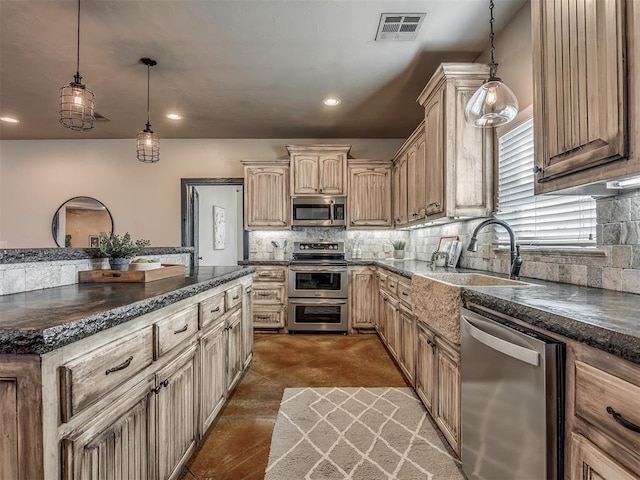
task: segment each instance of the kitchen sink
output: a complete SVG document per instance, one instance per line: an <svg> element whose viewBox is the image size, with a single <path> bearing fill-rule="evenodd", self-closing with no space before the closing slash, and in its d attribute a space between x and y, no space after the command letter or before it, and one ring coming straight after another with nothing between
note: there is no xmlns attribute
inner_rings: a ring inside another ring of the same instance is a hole
<svg viewBox="0 0 640 480"><path fill-rule="evenodd" d="M532 284L505 278L477 273L438 273L434 272L427 275L413 275L412 280L412 298L414 312L419 321L424 323L437 333L455 344L460 344L460 323L459 310L462 306L462 290L466 287L525 287Z"/></svg>
<svg viewBox="0 0 640 480"><path fill-rule="evenodd" d="M435 280L458 286L474 286L481 287L504 286L525 286L532 285L528 283L510 279L474 273L441 273L430 276Z"/></svg>

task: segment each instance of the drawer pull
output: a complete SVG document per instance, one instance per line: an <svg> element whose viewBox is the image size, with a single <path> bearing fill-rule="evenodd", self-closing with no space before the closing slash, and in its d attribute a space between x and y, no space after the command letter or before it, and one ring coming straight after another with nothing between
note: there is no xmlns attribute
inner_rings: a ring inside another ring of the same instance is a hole
<svg viewBox="0 0 640 480"><path fill-rule="evenodd" d="M174 335L177 334L182 333L188 330L188 325L184 325L181 329L174 331Z"/></svg>
<svg viewBox="0 0 640 480"><path fill-rule="evenodd" d="M232 299L233 300L237 300L239 297L239 295L235 295L237 296L233 296Z"/></svg>
<svg viewBox="0 0 640 480"><path fill-rule="evenodd" d="M220 306L219 306L214 309L209 312L212 313L219 312L220 310Z"/></svg>
<svg viewBox="0 0 640 480"><path fill-rule="evenodd" d="M114 367L110 368L106 370L105 375L110 375L108 374L113 373L124 369L128 367L131 363L133 359L133 356L129 356L124 362Z"/></svg>
<svg viewBox="0 0 640 480"><path fill-rule="evenodd" d="M617 422L624 427L635 432L640 433L640 426L626 420L622 415L618 413L611 407L607 405L606 409L607 413L611 414L616 421Z"/></svg>
<svg viewBox="0 0 640 480"><path fill-rule="evenodd" d="M262 320L268 320L271 318L268 316L257 316L257 319Z"/></svg>
<svg viewBox="0 0 640 480"><path fill-rule="evenodd" d="M267 277L272 275L272 273L270 272L260 272L258 275L258 276L263 277Z"/></svg>
<svg viewBox="0 0 640 480"><path fill-rule="evenodd" d="M408 296L408 294L407 293L403 291L402 294L404 296Z"/></svg>

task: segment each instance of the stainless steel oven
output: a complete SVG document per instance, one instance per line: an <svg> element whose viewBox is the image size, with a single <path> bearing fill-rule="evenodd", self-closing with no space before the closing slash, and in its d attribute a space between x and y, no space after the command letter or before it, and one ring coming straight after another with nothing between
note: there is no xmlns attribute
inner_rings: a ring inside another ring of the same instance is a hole
<svg viewBox="0 0 640 480"><path fill-rule="evenodd" d="M288 328L289 332L302 331L323 331L346 332L348 324L348 275L346 262L344 258L344 242L295 242L292 261L289 268L288 311Z"/></svg>

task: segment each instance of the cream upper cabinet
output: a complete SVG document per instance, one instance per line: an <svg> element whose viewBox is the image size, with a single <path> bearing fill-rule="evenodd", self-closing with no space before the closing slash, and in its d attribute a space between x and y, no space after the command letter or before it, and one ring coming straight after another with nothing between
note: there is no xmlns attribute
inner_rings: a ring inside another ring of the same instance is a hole
<svg viewBox="0 0 640 480"><path fill-rule="evenodd" d="M267 230L290 229L290 219L289 170L289 161L242 161L245 171L244 209L245 225L246 230Z"/></svg>
<svg viewBox="0 0 640 480"><path fill-rule="evenodd" d="M394 224L397 226L402 226L408 222L407 208L408 192L407 188L408 184L407 153L405 152L396 159L393 165L392 175L393 177L393 204Z"/></svg>
<svg viewBox="0 0 640 480"><path fill-rule="evenodd" d="M376 228L392 226L391 211L391 163L387 161L357 160L349 160L348 167L349 195L347 199L348 228L372 227Z"/></svg>
<svg viewBox="0 0 640 480"><path fill-rule="evenodd" d="M287 145L290 156L291 170L291 195L346 195L347 191L346 185L347 173L347 156L351 146L347 145Z"/></svg>
<svg viewBox="0 0 640 480"><path fill-rule="evenodd" d="M464 112L466 104L477 88L483 84L489 74L487 65L471 63L443 63L438 68L420 95L418 101L425 109L425 164L426 222L445 217L464 218L489 216L492 210L493 196L493 146L491 129L480 129L472 126L465 121Z"/></svg>
<svg viewBox="0 0 640 480"><path fill-rule="evenodd" d="M586 184L639 171L640 167L636 152L631 161L618 161L629 158L628 118L633 124L638 122L637 91L638 60L636 23L639 9L638 2L619 0L598 1L572 0L532 0L534 96L536 184L535 193L544 193ZM629 79L629 96L626 88ZM627 66L632 70L627 76ZM629 106L632 111L629 118Z"/></svg>

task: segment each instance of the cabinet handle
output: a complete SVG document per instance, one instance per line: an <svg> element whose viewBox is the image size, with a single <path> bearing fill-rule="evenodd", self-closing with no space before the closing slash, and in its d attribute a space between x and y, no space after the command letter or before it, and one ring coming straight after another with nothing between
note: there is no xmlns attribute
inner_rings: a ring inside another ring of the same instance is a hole
<svg viewBox="0 0 640 480"><path fill-rule="evenodd" d="M622 415L618 413L611 407L607 405L606 409L607 413L611 414L615 420L617 422L624 427L635 432L640 433L640 426L637 425L625 419Z"/></svg>
<svg viewBox="0 0 640 480"><path fill-rule="evenodd" d="M188 330L188 326L186 323L181 329L174 331L174 335L177 334L182 333Z"/></svg>
<svg viewBox="0 0 640 480"><path fill-rule="evenodd" d="M269 320L270 317L268 316L257 316L257 319L262 320Z"/></svg>
<svg viewBox="0 0 640 480"><path fill-rule="evenodd" d="M162 387L162 384L161 384L155 387L150 390L157 395L160 391Z"/></svg>
<svg viewBox="0 0 640 480"><path fill-rule="evenodd" d="M264 277L271 276L271 273L269 272L261 272L257 274L259 275L257 276Z"/></svg>
<svg viewBox="0 0 640 480"><path fill-rule="evenodd" d="M319 189L319 192L322 193L323 191L323 189Z"/></svg>
<svg viewBox="0 0 640 480"><path fill-rule="evenodd" d="M539 173L543 173L543 169L537 165L533 167L533 172L534 174Z"/></svg>
<svg viewBox="0 0 640 480"><path fill-rule="evenodd" d="M133 356L129 356L124 362L114 367L112 367L106 370L105 375L108 375L117 371L122 370L128 367L131 363L133 359Z"/></svg>
<svg viewBox="0 0 640 480"><path fill-rule="evenodd" d="M233 300L237 300L239 297L239 295L235 295L237 296L233 296L232 299Z"/></svg>
<svg viewBox="0 0 640 480"><path fill-rule="evenodd" d="M161 382L161 386L166 387L168 387L169 383L169 381L170 380L166 379L165 380Z"/></svg>
<svg viewBox="0 0 640 480"><path fill-rule="evenodd" d="M408 296L408 294L407 293L403 291L403 292L400 293L404 296Z"/></svg>
<svg viewBox="0 0 640 480"><path fill-rule="evenodd" d="M209 312L212 313L219 312L220 310L220 306L219 306L214 309Z"/></svg>

